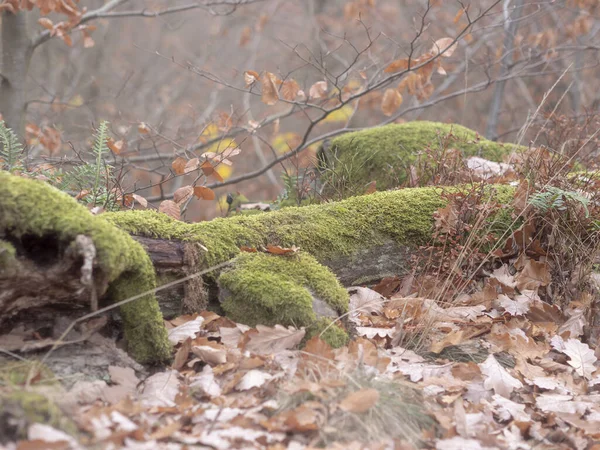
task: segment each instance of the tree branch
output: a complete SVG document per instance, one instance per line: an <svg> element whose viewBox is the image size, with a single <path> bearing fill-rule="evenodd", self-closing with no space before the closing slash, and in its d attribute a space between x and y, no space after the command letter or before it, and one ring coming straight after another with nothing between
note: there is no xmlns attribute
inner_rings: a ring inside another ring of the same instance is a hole
<svg viewBox="0 0 600 450"><path fill-rule="evenodd" d="M204 9L215 15L225 15L230 14L239 6L263 1L265 0L210 0L200 1L184 5L177 6L155 11L150 11L146 9L133 11L122 11L116 12L112 11L129 0L111 0L103 6L95 10L85 13L82 17L78 25L83 24L89 21L101 18L115 18L132 17L153 18L165 15L177 13L194 9ZM45 42L52 38L50 30L45 30L36 36L32 42L32 48L34 49ZM220 6L230 6L232 9L223 14L216 13L212 8Z"/></svg>

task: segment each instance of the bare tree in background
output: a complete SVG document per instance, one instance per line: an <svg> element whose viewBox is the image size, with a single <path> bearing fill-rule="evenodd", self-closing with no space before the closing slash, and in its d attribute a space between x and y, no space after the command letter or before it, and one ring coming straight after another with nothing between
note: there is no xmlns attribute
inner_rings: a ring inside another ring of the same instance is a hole
<svg viewBox="0 0 600 450"><path fill-rule="evenodd" d="M127 188L156 201L172 198L177 190L187 186L241 190L249 196L273 198L279 190L277 171L292 170L325 139L349 131L399 121L421 119L457 122L504 140L514 138L530 113L540 107L551 108L559 104L563 112L596 106L600 82L594 74L598 66L599 3L594 0L527 1L489 0L472 2L409 0L316 0L212 1L156 9L145 2L134 0L100 4L64 28L40 17L37 33L27 37L30 53L7 49L6 43L16 35L7 32L2 47L4 57L0 70L16 101L0 97L0 112L11 122L26 123L33 134L30 156L57 162L69 146L43 144L61 127L62 138L80 149L89 134L90 125L102 119L110 119L115 137L114 162L129 172ZM35 18L35 11L12 14L4 5L3 36L11 19ZM216 158L204 172L200 164L212 153L232 155L233 167ZM14 74L6 65L15 53L26 56L23 66L14 65ZM194 219L214 216L214 208L196 209ZM192 8L204 10L197 15L189 12ZM545 96L558 80L555 90ZM237 157L231 149L242 150Z"/></svg>

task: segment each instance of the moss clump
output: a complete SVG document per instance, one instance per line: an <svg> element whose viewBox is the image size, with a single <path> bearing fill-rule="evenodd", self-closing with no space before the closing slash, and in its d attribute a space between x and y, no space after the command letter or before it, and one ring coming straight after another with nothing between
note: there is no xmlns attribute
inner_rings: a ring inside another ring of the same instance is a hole
<svg viewBox="0 0 600 450"><path fill-rule="evenodd" d="M337 315L347 312L349 299L347 292L328 269L317 262L312 256L303 253L285 256L280 256L261 253L242 253L236 259L232 267L221 274L218 281L223 297L222 307L229 318L253 326L258 324L269 325L281 324L285 326L292 325L298 327L311 325L318 319L312 304L315 298L326 303Z"/></svg>
<svg viewBox="0 0 600 450"><path fill-rule="evenodd" d="M12 390L0 391L0 442L12 440L13 441L25 438L29 425L36 423L49 425L62 430L70 434L76 433L76 426L65 416L57 405L47 396L37 392L18 389Z"/></svg>
<svg viewBox="0 0 600 450"><path fill-rule="evenodd" d="M8 172L0 171L0 235L17 241L25 236L29 238L51 238L59 243L59 247L64 251L79 234L88 236L93 240L96 250L95 278L97 282L108 282L109 294L113 301L120 301L155 287L154 267L142 246L101 216L94 216L71 197L43 182L10 175ZM158 362L170 358L171 349L155 295L148 295L135 301L122 306L120 310L124 321L124 330L130 352L139 362Z"/></svg>
<svg viewBox="0 0 600 450"><path fill-rule="evenodd" d="M442 148L446 146L461 151L465 157L476 155L497 162L516 148L521 149L525 147L499 143L480 138L476 132L460 125L423 121L415 121L402 124L393 124L345 134L332 140L330 148L326 151L321 151L320 155L323 165L333 170L324 172L324 180L335 183L333 179L335 173L343 173L345 178L344 182L351 186L363 186L372 181L377 181L377 189L384 190L400 185L406 180L409 167L415 162L418 154L428 147L434 148Z"/></svg>
<svg viewBox="0 0 600 450"><path fill-rule="evenodd" d="M332 323L332 319L324 317L318 319L309 326L306 331L306 335L304 339L305 342L311 339L313 336L318 335L321 339L329 344L333 348L338 348L342 347L348 343L349 339L347 332L336 323Z"/></svg>

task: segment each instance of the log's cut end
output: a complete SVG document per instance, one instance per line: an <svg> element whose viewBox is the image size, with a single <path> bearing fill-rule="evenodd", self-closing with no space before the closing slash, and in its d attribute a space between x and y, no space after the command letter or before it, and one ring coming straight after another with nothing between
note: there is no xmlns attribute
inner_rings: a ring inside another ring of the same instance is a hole
<svg viewBox="0 0 600 450"><path fill-rule="evenodd" d="M94 292L99 296L108 293L111 301L119 301L154 288L155 278L153 265L141 245L127 234L99 216L94 216L71 197L46 183L13 175L0 170L0 326L19 313L33 311L57 304L68 305L74 308L88 308ZM155 295L149 294L120 308L131 355L141 363L167 361L171 356L171 350ZM91 279L86 279L83 267L86 256L81 249L79 235L91 239L94 256L91 261Z"/></svg>
<svg viewBox="0 0 600 450"><path fill-rule="evenodd" d="M326 326L348 311L349 296L333 273L310 255L302 253L287 255L275 255L260 253L242 253L234 261L231 267L225 270L218 279L221 303L228 317L236 321L252 326L259 324L272 326L278 324L286 326L307 327L312 334L323 331L323 338L330 341L331 345L337 347L344 344L348 335L336 325L325 331Z"/></svg>

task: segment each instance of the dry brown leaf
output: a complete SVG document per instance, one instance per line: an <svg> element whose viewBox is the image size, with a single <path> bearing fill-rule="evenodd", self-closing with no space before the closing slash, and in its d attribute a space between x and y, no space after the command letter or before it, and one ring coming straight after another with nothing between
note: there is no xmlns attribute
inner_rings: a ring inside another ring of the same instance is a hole
<svg viewBox="0 0 600 450"><path fill-rule="evenodd" d="M142 134L146 134L150 132L150 128L146 123L142 122L138 125L138 132Z"/></svg>
<svg viewBox="0 0 600 450"><path fill-rule="evenodd" d="M443 38L436 41L432 47L429 52L435 55L441 54L442 57L451 57L454 52L458 46L458 42L453 42L456 41L452 38Z"/></svg>
<svg viewBox="0 0 600 450"><path fill-rule="evenodd" d="M124 147L124 141L122 140L116 141L112 138L110 138L107 143L108 146L110 150L112 150L115 154L119 155L122 151Z"/></svg>
<svg viewBox="0 0 600 450"><path fill-rule="evenodd" d="M175 219L179 221L181 212L180 211L180 207L174 201L170 200L163 200L159 206L159 211Z"/></svg>
<svg viewBox="0 0 600 450"><path fill-rule="evenodd" d="M381 106L381 109L384 115L389 117L399 108L402 103L403 99L401 94L397 90L393 89L387 89L384 94Z"/></svg>
<svg viewBox="0 0 600 450"><path fill-rule="evenodd" d="M396 60L391 63L385 68L384 72L389 73L398 72L396 71L406 70L409 66L409 60L410 59L406 58L404 59Z"/></svg>
<svg viewBox="0 0 600 450"><path fill-rule="evenodd" d="M273 254L277 255L281 255L296 254L300 249L299 247L293 246L290 248L285 248L278 246L271 245L269 244L266 248L267 252Z"/></svg>
<svg viewBox="0 0 600 450"><path fill-rule="evenodd" d="M240 47L244 47L249 43L252 36L252 28L249 26L245 26L247 27L244 27L240 35L239 45Z"/></svg>
<svg viewBox="0 0 600 450"><path fill-rule="evenodd" d="M173 200L179 207L188 200L194 195L194 187L190 186L183 186L175 191L173 195Z"/></svg>
<svg viewBox="0 0 600 450"><path fill-rule="evenodd" d="M327 82L325 81L320 81L315 83L310 87L309 92L309 97L312 99L319 99L325 97L325 95L327 91Z"/></svg>
<svg viewBox="0 0 600 450"><path fill-rule="evenodd" d="M260 77L260 76L257 72L250 70L244 72L244 78L246 86L247 87L249 87L255 83Z"/></svg>
<svg viewBox="0 0 600 450"><path fill-rule="evenodd" d="M143 197L139 195L134 193L135 194L132 194L133 199L139 203L142 207L146 208L148 204L148 200Z"/></svg>
<svg viewBox="0 0 600 450"><path fill-rule="evenodd" d="M194 187L194 195L200 199L207 200L213 200L217 197L216 196L213 190L207 187L203 186L198 186Z"/></svg>
<svg viewBox="0 0 600 450"><path fill-rule="evenodd" d="M270 327L257 324L256 329L258 332L251 335L245 347L246 350L260 354L273 354L296 347L301 341L305 335L305 329L298 330L292 327L286 328L280 325L275 325L275 327Z"/></svg>
<svg viewBox="0 0 600 450"><path fill-rule="evenodd" d="M262 96L261 99L263 103L270 106L275 105L279 99L276 84L277 78L274 74L269 72L265 72L261 79Z"/></svg>
<svg viewBox="0 0 600 450"><path fill-rule="evenodd" d="M211 176L215 177L218 181L222 182L224 181L220 174L216 171L213 165L208 161L203 161L200 167L203 172L206 176Z"/></svg>
<svg viewBox="0 0 600 450"><path fill-rule="evenodd" d="M53 30L54 26L53 22L50 19L46 18L42 17L44 18L39 18L37 21L40 25L49 30Z"/></svg>
<svg viewBox="0 0 600 450"><path fill-rule="evenodd" d="M292 80L287 80L283 82L280 93L282 97L286 100L291 101L295 100L300 90L300 86L295 80L291 79Z"/></svg>
<svg viewBox="0 0 600 450"><path fill-rule="evenodd" d="M184 174L187 174L195 171L199 168L200 164L199 162L199 158L193 158L188 161L187 162L184 168Z"/></svg>
<svg viewBox="0 0 600 450"><path fill-rule="evenodd" d="M185 169L187 162L184 158L180 157L177 157L172 163L171 165L173 170L177 175L181 175L185 173Z"/></svg>
<svg viewBox="0 0 600 450"><path fill-rule="evenodd" d="M351 393L342 400L339 405L342 410L353 413L364 413L377 404L380 396L379 392L375 389L371 388L367 388Z"/></svg>

